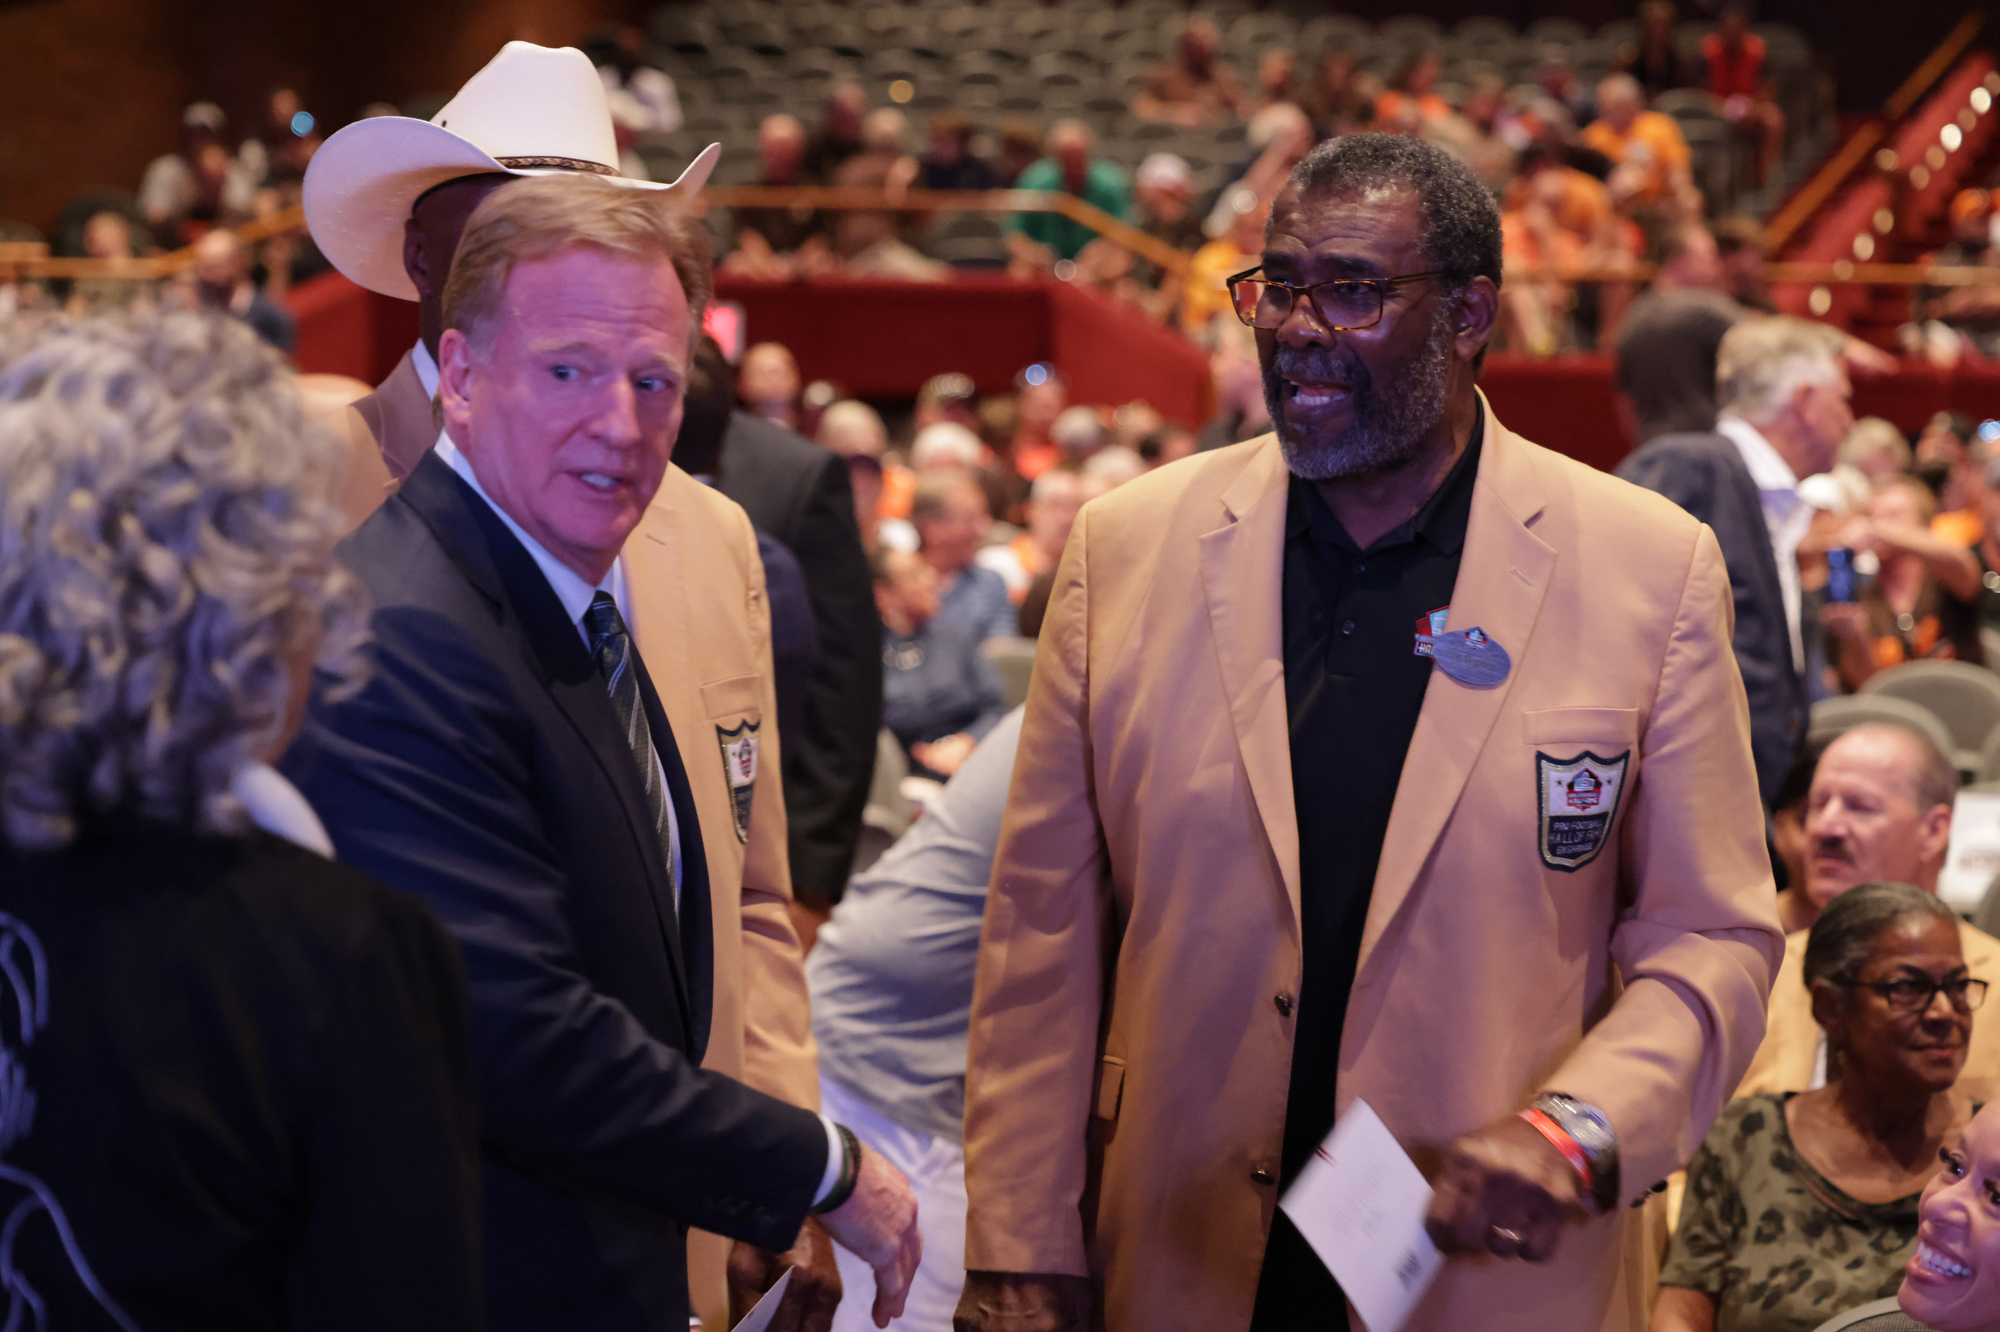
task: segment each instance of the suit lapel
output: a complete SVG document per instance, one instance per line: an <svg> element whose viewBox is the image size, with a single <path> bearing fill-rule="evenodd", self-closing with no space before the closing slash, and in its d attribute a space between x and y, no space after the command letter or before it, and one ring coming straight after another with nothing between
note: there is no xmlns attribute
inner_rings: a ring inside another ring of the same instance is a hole
<svg viewBox="0 0 2000 1332"><path fill-rule="evenodd" d="M410 476L436 442L439 432L433 413L431 396L425 392L411 353L406 353L389 377L371 394L353 404L375 438L390 472L399 481Z"/></svg>
<svg viewBox="0 0 2000 1332"><path fill-rule="evenodd" d="M1234 730L1253 799L1284 883L1296 936L1299 929L1300 883L1298 827L1290 764L1288 711L1283 672L1282 607L1283 551L1289 477L1275 435L1267 436L1223 495L1224 525L1200 538L1203 581L1213 639Z"/></svg>
<svg viewBox="0 0 2000 1332"><path fill-rule="evenodd" d="M532 557L479 496L434 454L424 454L397 495L417 511L477 590L514 615L528 664L578 735L617 794L643 865L683 1011L689 1015L692 1038L695 1009L665 854L647 804L639 771L602 681L578 631ZM680 824L684 856L700 857L700 842L686 780L651 683L641 672L642 693L655 737L668 736L661 757ZM683 869L688 893L698 882L692 869ZM706 871L699 878L703 897L702 920L706 923ZM707 999L703 995L701 1030L705 1036Z"/></svg>
<svg viewBox="0 0 2000 1332"><path fill-rule="evenodd" d="M1500 425L1486 404L1487 438L1483 443L1465 544L1450 606L1449 629L1480 628L1510 653L1515 667L1504 681L1490 688L1469 688L1434 667L1402 770L1372 892L1356 973L1360 985L1375 947L1406 900L1443 829L1518 678L1558 555L1528 528L1544 506L1543 491L1523 442Z"/></svg>

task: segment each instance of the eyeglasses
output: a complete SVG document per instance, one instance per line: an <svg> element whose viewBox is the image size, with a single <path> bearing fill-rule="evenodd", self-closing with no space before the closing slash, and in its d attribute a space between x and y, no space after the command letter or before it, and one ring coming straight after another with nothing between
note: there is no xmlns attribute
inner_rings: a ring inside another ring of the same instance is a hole
<svg viewBox="0 0 2000 1332"><path fill-rule="evenodd" d="M1380 279L1342 279L1306 285L1287 284L1259 276L1261 265L1226 279L1236 315L1241 322L1254 328L1270 330L1280 327L1291 313L1297 295L1309 295L1314 312L1329 331L1357 331L1371 328L1379 324L1388 295L1400 284L1443 275L1438 270Z"/></svg>
<svg viewBox="0 0 2000 1332"><path fill-rule="evenodd" d="M1939 982L1926 978L1906 977L1888 981L1857 982L1855 987L1872 990L1882 996L1893 1010L1905 1013L1921 1013L1928 1010L1937 994L1943 992L1954 1008L1962 1012L1975 1011L1982 1005L1988 990L1987 981L1961 977Z"/></svg>

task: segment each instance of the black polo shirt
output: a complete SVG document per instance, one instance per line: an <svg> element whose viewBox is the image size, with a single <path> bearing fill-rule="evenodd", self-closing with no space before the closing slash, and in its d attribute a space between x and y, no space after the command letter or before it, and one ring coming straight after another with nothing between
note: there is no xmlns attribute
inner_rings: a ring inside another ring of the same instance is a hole
<svg viewBox="0 0 2000 1332"><path fill-rule="evenodd" d="M1283 650L1295 805L1300 839L1303 980L1295 1007L1295 1048L1287 1105L1279 1187L1287 1187L1332 1127L1341 1032L1378 862L1402 769L1432 669L1431 658L1417 653L1417 623L1450 603L1466 534L1484 427L1483 404L1468 447L1438 488L1412 518L1359 551L1312 482L1291 478L1283 562ZM1336 1282L1281 1210L1275 1216L1259 1284L1252 1332L1335 1332L1346 1327L1345 1307Z"/></svg>

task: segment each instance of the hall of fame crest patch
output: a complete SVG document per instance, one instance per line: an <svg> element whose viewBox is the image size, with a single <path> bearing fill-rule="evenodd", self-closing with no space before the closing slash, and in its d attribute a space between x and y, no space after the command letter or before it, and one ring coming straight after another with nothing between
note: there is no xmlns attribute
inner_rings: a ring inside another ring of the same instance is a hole
<svg viewBox="0 0 2000 1332"><path fill-rule="evenodd" d="M1608 760L1587 751L1574 759L1560 760L1537 751L1536 760L1539 803L1539 852L1545 866L1568 873L1590 863L1601 852L1616 817L1630 755L1629 751Z"/></svg>
<svg viewBox="0 0 2000 1332"><path fill-rule="evenodd" d="M726 781L730 797L735 832L740 843L746 843L760 753L760 724L746 721L733 728L715 727Z"/></svg>

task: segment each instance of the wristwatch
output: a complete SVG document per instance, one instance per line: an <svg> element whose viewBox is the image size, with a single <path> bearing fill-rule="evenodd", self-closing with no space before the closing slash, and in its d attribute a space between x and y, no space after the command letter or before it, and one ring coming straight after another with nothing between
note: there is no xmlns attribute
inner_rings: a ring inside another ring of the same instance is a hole
<svg viewBox="0 0 2000 1332"><path fill-rule="evenodd" d="M1563 1153L1578 1174L1588 1209L1600 1216L1616 1207L1619 1196L1619 1150L1616 1134L1606 1116L1594 1106L1566 1094L1550 1092L1537 1096L1521 1115Z"/></svg>

